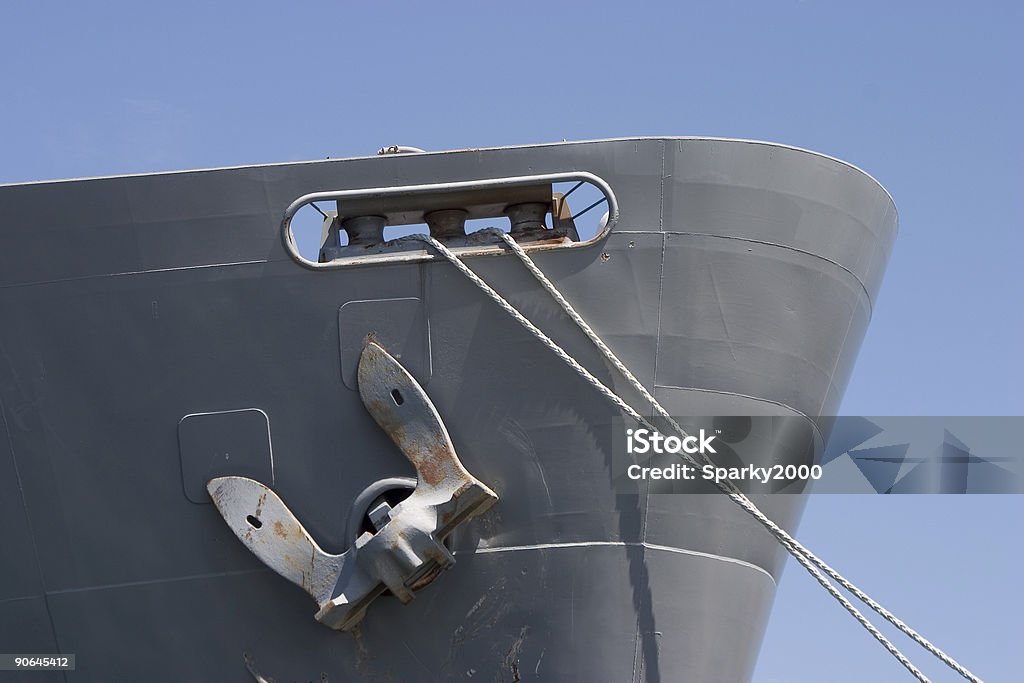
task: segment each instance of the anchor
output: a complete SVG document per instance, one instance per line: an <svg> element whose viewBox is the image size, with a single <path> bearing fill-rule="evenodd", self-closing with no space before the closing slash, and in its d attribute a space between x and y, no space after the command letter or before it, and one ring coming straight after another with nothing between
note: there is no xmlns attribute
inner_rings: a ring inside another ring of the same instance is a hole
<svg viewBox="0 0 1024 683"><path fill-rule="evenodd" d="M443 541L458 525L488 510L498 499L497 495L463 467L441 418L424 390L401 364L376 342L368 341L361 354L358 369L359 393L367 410L415 467L418 477L412 494L392 508L385 501L374 505L369 515L376 532L363 532L349 549L337 556L323 551L277 494L265 484L245 477L228 476L211 479L207 488L219 512L238 538L265 564L309 593L320 606L315 619L332 628L347 631L360 622L373 600L388 590L406 605L414 598L414 591L426 585L456 561Z"/></svg>

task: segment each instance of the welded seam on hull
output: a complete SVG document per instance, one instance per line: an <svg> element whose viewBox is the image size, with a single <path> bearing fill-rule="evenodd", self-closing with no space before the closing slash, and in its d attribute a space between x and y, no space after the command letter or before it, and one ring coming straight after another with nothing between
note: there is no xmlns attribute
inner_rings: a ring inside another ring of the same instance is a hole
<svg viewBox="0 0 1024 683"><path fill-rule="evenodd" d="M665 269L667 246L667 239L664 232L664 205L666 162L666 155L663 146L662 155L662 167L659 212L659 232L661 236L661 247L658 300L658 317L653 377L653 384L657 386L658 361L660 354L661 328ZM641 231L645 234L657 234L652 231ZM651 405L652 414L655 409Z"/></svg>
<svg viewBox="0 0 1024 683"><path fill-rule="evenodd" d="M773 405L783 408L794 413L794 416L803 418L810 422L818 438L822 440L822 436L817 424L805 413L787 404L769 399L731 391L704 388L689 386L685 387L672 385L663 385L655 384L655 390L660 389L666 389L682 391L691 391L731 396L742 398Z"/></svg>
<svg viewBox="0 0 1024 683"><path fill-rule="evenodd" d="M14 448L13 436L6 415L6 408L0 399L0 414L17 483L26 523L31 539L33 558L38 576L40 588L44 591L42 597L54 645L60 650L60 644L50 605L45 593L45 576L38 546L37 538L28 505L21 474ZM14 374L14 366L7 354L6 349L0 349L3 353L4 359ZM66 683L67 679L67 673L62 671L62 677ZM15 374L14 379L16 385L21 384Z"/></svg>
<svg viewBox="0 0 1024 683"><path fill-rule="evenodd" d="M658 298L656 338L652 384L657 385L663 312L665 270L667 250L667 238L664 234L664 222L665 192L667 176L667 141L660 146L662 154L659 193L659 214L658 227L661 234L660 239L661 245L659 263ZM641 615L638 610L636 625L632 679L635 682L639 681L645 662L642 650L642 632ZM641 542L646 543L650 505L650 496L646 493L640 497L643 507L640 535ZM646 560L642 561L648 597L651 597ZM656 409L651 404L650 410L652 417ZM651 483L647 482L648 494Z"/></svg>
<svg viewBox="0 0 1024 683"><path fill-rule="evenodd" d="M272 574L271 570L267 568L241 570L162 578L82 587L47 591L46 596L91 592L101 590L118 589L138 587L153 585L162 585L188 581L240 576L252 574Z"/></svg>
<svg viewBox="0 0 1024 683"><path fill-rule="evenodd" d="M834 377L841 361L852 326L854 319L851 317L846 329L842 342L836 355L836 359L829 377L828 384L823 395L821 404L818 410L819 414L824 410L825 404L828 400L833 384Z"/></svg>
<svg viewBox="0 0 1024 683"><path fill-rule="evenodd" d="M33 595L29 595L13 597L8 598L0 599L0 605L4 605L9 603L26 601L39 599L43 599L46 597L42 594L35 594Z"/></svg>
<svg viewBox="0 0 1024 683"><path fill-rule="evenodd" d="M658 314L654 363L652 380L653 388L657 387L658 368L659 364L664 295L664 280L667 249L667 240L664 234L664 212L667 156L666 143L662 147L662 162L659 207L659 230L661 234L661 250L659 264ZM645 506L641 533L641 537L646 543L647 522L649 507L649 496L644 496ZM654 413L653 404L650 408L652 417Z"/></svg>
<svg viewBox="0 0 1024 683"><path fill-rule="evenodd" d="M691 237L707 237L728 240L732 240L774 247L799 253L828 263L847 273L856 281L863 291L868 301L869 315L873 312L873 300L863 281L847 267L827 257L792 246L769 241L729 235L720 235L711 233L678 231L665 231L661 234ZM638 230L616 230L617 233L644 234L656 234L662 231Z"/></svg>
<svg viewBox="0 0 1024 683"><path fill-rule="evenodd" d="M777 585L774 577L764 568L746 561L725 556L693 550L642 542L602 541L578 541L574 542L549 543L515 546L503 546L453 551L454 555L470 555L542 550L551 550L592 547L641 547L646 549L685 555L724 562L740 566L757 571L767 577L773 584Z"/></svg>
<svg viewBox="0 0 1024 683"><path fill-rule="evenodd" d="M275 263L276 262L284 262L285 259L275 259L271 260L258 260L179 266L144 270L94 274L38 281L18 282L0 285L0 290L23 287L30 287L71 282L77 282L96 279L143 275L205 269Z"/></svg>

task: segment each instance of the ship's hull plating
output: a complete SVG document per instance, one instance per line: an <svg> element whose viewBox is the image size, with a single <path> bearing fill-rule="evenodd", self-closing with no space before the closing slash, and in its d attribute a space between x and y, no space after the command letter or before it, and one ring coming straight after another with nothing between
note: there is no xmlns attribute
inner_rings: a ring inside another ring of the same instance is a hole
<svg viewBox="0 0 1024 683"><path fill-rule="evenodd" d="M289 259L278 235L285 206L309 192L587 170L609 182L622 214L607 236L593 246L537 253L537 262L636 375L676 414L827 414L836 411L862 337L897 226L891 199L871 178L844 163L800 150L760 143L697 139L630 139L7 186L0 188L0 506L6 529L0 561L0 640L6 651L77 653L74 681L248 681L246 662L274 681L362 680L745 681L750 678L784 558L783 551L752 520L720 495L616 495L611 479L612 407L445 262L384 264L314 273ZM352 499L372 481L413 470L369 417L345 376L365 334L398 318L407 322L403 359L430 393L467 468L499 494L499 503L451 537L457 563L407 606L381 597L354 634L333 632L314 621L315 603L249 553L195 486L210 458L236 459L240 473L262 474L328 551L346 549L345 520ZM471 259L471 266L601 378L639 406L635 397L513 257ZM793 529L803 508L801 498L774 495L756 501L779 523ZM24 681L64 680L62 673L32 673Z"/></svg>

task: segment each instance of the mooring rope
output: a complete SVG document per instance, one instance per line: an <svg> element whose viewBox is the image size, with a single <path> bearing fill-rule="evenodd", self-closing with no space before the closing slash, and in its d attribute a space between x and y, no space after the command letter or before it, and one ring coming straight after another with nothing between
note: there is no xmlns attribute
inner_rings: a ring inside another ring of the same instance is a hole
<svg viewBox="0 0 1024 683"><path fill-rule="evenodd" d="M963 677L973 683L982 683L981 679L907 625L818 557L770 519L745 495L730 482L716 482L719 489L761 524L811 575L830 594L895 658L921 683L930 683L929 679L824 576L822 571L898 629ZM500 307L614 405L646 428L657 431L652 424L578 362L476 274L453 252L432 236L420 234L401 238L396 241L419 241L430 245ZM509 248L602 354L672 428L683 438L688 436L685 431L612 351L578 313L515 240L508 234L495 228L479 232L496 234ZM684 457L693 464L699 466L694 457L684 453ZM705 454L706 464L713 464Z"/></svg>

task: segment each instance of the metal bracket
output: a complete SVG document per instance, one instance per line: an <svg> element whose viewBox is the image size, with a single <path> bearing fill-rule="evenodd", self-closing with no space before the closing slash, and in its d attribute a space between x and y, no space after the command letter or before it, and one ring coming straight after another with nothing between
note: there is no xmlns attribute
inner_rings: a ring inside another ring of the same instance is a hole
<svg viewBox="0 0 1024 683"><path fill-rule="evenodd" d="M376 533L364 532L347 551L337 556L323 551L275 492L256 480L234 476L211 479L207 488L220 513L239 539L264 563L305 590L320 604L316 619L334 629L349 630L361 620L373 599L389 590L404 603L412 601L414 591L428 584L456 561L443 541L458 525L487 510L498 499L495 493L467 471L458 458L443 422L424 390L398 361L372 340L365 345L358 367L359 392L368 411L417 469L418 481L412 494L392 509L375 512L380 528Z"/></svg>

